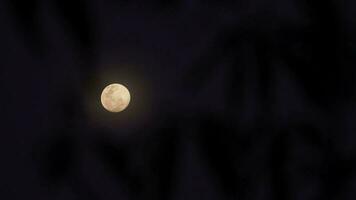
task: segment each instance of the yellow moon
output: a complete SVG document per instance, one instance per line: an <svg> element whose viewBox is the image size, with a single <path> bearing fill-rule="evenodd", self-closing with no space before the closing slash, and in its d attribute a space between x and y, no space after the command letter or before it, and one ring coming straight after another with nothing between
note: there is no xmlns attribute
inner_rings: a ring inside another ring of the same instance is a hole
<svg viewBox="0 0 356 200"><path fill-rule="evenodd" d="M107 86L106 86L102 92L101 97L101 102L104 108L110 112L120 112L122 111L129 105L130 101L130 94L128 89L124 86L120 84L115 83Z"/></svg>

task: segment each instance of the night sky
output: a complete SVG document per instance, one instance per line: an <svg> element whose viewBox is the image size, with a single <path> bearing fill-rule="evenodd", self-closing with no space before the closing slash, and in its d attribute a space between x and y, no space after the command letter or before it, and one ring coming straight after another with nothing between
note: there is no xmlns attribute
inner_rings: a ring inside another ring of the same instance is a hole
<svg viewBox="0 0 356 200"><path fill-rule="evenodd" d="M133 200L356 200L356 2L352 0L326 0L321 2L302 0L155 0L151 1L143 0L0 0L0 200L109 200L114 199ZM99 102L103 87L112 83L122 83L131 91L131 101L127 109L119 113L108 113Z"/></svg>

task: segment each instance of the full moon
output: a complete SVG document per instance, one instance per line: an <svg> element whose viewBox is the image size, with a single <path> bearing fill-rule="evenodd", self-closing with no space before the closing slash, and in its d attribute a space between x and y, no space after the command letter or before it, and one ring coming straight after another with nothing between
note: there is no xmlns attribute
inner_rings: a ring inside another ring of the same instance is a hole
<svg viewBox="0 0 356 200"><path fill-rule="evenodd" d="M103 106L107 111L112 112L120 112L122 111L129 105L130 101L130 94L128 89L124 86L120 84L115 83L107 86L106 86L102 92L101 97L101 102Z"/></svg>

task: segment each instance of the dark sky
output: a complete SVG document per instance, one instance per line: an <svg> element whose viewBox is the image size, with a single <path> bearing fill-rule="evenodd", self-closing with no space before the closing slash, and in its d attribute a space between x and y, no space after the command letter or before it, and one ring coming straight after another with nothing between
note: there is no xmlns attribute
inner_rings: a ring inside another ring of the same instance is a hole
<svg viewBox="0 0 356 200"><path fill-rule="evenodd" d="M351 0L300 1L284 0L221 1L183 0L126 1L102 0L0 0L0 9L0 199L77 200L143 199L148 200L246 200L310 200L314 199L349 200L356 198L356 58L356 3ZM100 104L100 93L105 86L115 81L128 87L133 97L126 111L115 114L106 112Z"/></svg>

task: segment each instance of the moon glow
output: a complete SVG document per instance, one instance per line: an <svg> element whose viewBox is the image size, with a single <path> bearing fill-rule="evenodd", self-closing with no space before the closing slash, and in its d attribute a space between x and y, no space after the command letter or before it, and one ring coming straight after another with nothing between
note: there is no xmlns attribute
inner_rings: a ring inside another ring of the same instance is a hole
<svg viewBox="0 0 356 200"><path fill-rule="evenodd" d="M101 97L101 102L103 106L107 111L112 112L120 112L124 110L129 105L130 101L130 93L128 89L124 86L120 84L115 83L107 86L106 86L102 92Z"/></svg>

